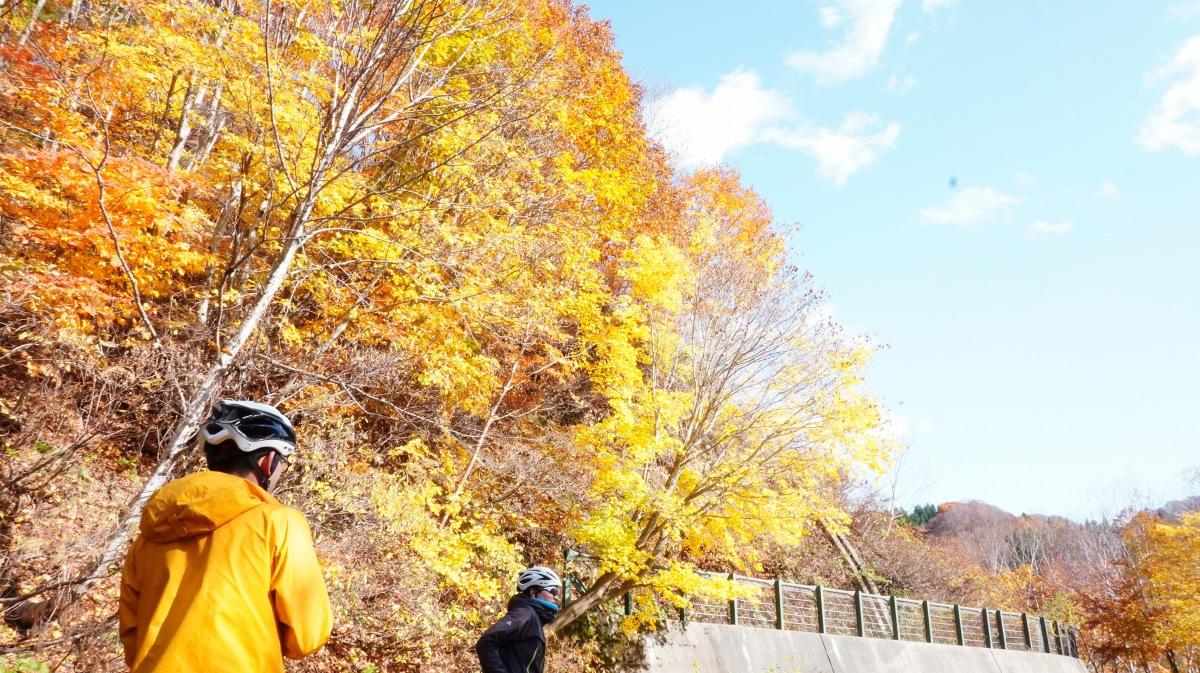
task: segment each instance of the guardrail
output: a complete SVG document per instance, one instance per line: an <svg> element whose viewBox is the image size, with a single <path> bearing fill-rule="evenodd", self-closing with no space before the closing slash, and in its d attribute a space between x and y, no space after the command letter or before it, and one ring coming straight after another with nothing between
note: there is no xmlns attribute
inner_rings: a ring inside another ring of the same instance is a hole
<svg viewBox="0 0 1200 673"><path fill-rule="evenodd" d="M692 598L692 610L680 610L680 620L820 633L1046 653L1079 658L1076 629L1044 618L1027 614L879 595L746 577L702 572L710 577L727 577L731 580L758 589L750 595L725 602ZM627 593L625 603L626 614L632 614L633 602Z"/></svg>

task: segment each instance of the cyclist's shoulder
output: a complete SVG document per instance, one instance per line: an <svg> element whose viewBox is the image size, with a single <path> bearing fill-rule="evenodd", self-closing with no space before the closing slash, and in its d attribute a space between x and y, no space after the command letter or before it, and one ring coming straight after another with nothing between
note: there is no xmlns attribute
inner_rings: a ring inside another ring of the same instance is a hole
<svg viewBox="0 0 1200 673"><path fill-rule="evenodd" d="M303 513L296 509L278 502L273 499L262 503L242 513L236 523L246 526L266 525L273 528L288 528L302 525L307 527L307 522Z"/></svg>
<svg viewBox="0 0 1200 673"><path fill-rule="evenodd" d="M536 612L532 606L527 603L510 604L506 617L522 625L534 624L538 626L540 631L540 622Z"/></svg>
<svg viewBox="0 0 1200 673"><path fill-rule="evenodd" d="M276 522L293 524L300 523L307 523L303 513L297 509L273 500L264 504L259 508L261 511L261 516Z"/></svg>

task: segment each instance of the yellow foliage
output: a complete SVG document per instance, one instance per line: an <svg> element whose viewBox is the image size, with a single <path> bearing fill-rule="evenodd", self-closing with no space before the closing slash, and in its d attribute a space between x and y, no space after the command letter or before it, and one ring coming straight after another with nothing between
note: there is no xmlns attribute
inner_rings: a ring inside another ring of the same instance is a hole
<svg viewBox="0 0 1200 673"><path fill-rule="evenodd" d="M743 569L760 567L748 542L765 535L785 544L802 538L816 517L836 526L845 517L830 491L848 474L883 469L891 447L878 433L879 406L861 384L870 349L842 342L817 316L820 297L787 263L784 241L762 199L725 168L681 174L647 135L640 115L641 92L622 67L608 27L589 18L586 8L558 0L404 3L135 1L121 6L76 2L80 17L39 24L35 51L0 39L5 65L0 86L0 281L10 308L46 328L29 347L74 349L117 364L138 351L147 373L121 393L142 398L129 414L130 433L149 438L211 372L219 393L266 399L314 420L301 430L306 450L288 488L313 516L339 609L363 627L340 655L353 664L384 652L405 664L437 657L427 638L411 650L401 635L439 632L458 646L501 604L516 570L567 545L588 549L614 585L636 585L638 602L733 595L737 587L694 573L697 559ZM66 365L24 351L3 382L67 380ZM74 409L99 409L114 393L99 383ZM428 26L411 42L379 37ZM650 626L639 616L626 629Z"/></svg>
<svg viewBox="0 0 1200 673"><path fill-rule="evenodd" d="M1200 655L1200 575L1197 571L1200 566L1200 512L1183 513L1177 524L1143 517L1127 530L1127 539L1133 552L1130 568L1144 584L1142 593L1143 611L1153 615L1154 637L1159 647L1173 650L1181 654L1190 652L1193 659Z"/></svg>

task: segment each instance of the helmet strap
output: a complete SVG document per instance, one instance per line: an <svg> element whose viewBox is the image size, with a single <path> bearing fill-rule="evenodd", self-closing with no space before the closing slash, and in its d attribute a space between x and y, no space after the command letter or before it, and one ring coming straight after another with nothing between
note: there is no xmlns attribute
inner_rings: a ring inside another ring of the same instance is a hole
<svg viewBox="0 0 1200 673"><path fill-rule="evenodd" d="M259 486L265 491L269 491L269 486L271 474L273 474L280 460L280 456L278 452L271 450L271 456L270 469L264 473L260 460L263 454L246 454L245 458L248 462Z"/></svg>

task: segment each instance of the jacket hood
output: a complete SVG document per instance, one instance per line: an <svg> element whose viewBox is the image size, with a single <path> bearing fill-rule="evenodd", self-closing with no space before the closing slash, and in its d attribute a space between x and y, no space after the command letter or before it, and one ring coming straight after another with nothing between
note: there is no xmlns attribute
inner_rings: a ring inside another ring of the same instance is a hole
<svg viewBox="0 0 1200 673"><path fill-rule="evenodd" d="M534 610L542 626L554 621L556 616L555 612L542 605L526 594L516 594L508 601L507 608L510 612L515 608L522 607L528 607Z"/></svg>
<svg viewBox="0 0 1200 673"><path fill-rule="evenodd" d="M157 543L167 543L186 538L209 533L252 508L277 501L260 487L243 478L218 472L206 471L190 475L166 485L153 494L144 508L139 527L140 532L147 540Z"/></svg>

